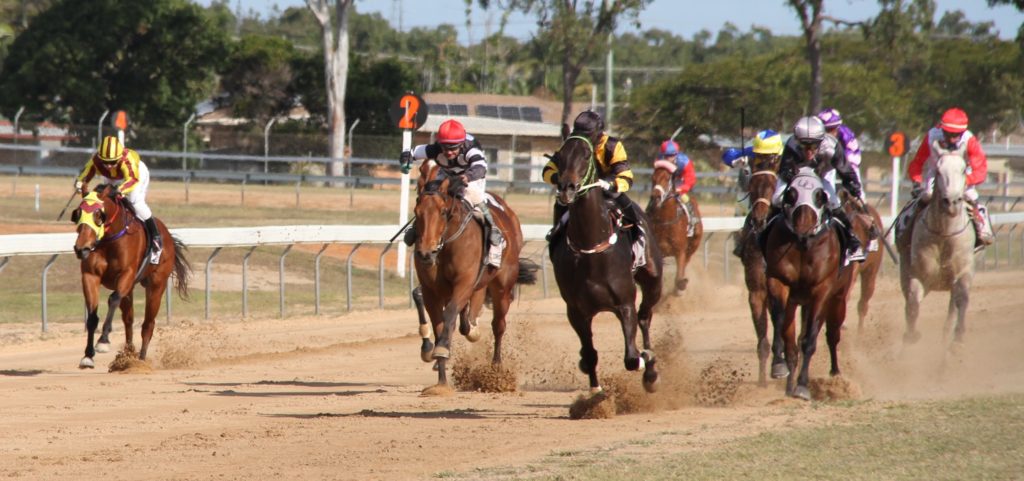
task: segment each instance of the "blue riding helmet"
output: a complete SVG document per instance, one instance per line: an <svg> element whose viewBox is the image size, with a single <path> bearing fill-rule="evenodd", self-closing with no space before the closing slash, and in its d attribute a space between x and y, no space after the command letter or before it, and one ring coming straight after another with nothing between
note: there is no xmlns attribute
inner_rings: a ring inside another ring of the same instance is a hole
<svg viewBox="0 0 1024 481"><path fill-rule="evenodd" d="M753 154L753 147L748 147L744 149L732 148L727 148L722 155L722 162L729 167L733 167L733 162L738 159L744 157L751 157Z"/></svg>

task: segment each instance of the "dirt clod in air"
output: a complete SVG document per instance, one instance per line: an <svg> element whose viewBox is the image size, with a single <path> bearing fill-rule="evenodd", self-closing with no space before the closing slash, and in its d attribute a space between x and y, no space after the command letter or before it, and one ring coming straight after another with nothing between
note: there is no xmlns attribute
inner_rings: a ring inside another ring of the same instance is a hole
<svg viewBox="0 0 1024 481"><path fill-rule="evenodd" d="M746 376L746 373L736 368L727 360L720 358L713 361L701 371L695 396L698 403L705 406L729 406L735 401L740 387Z"/></svg>
<svg viewBox="0 0 1024 481"><path fill-rule="evenodd" d="M613 418L616 413L616 405L615 396L607 391L603 391L594 395L582 394L570 405L569 415L571 419L577 420L582 419L606 419Z"/></svg>
<svg viewBox="0 0 1024 481"><path fill-rule="evenodd" d="M809 388L813 399L820 401L835 401L859 399L861 396L861 391L858 385L854 384L843 376L834 376L836 377L818 378L814 378L809 381Z"/></svg>

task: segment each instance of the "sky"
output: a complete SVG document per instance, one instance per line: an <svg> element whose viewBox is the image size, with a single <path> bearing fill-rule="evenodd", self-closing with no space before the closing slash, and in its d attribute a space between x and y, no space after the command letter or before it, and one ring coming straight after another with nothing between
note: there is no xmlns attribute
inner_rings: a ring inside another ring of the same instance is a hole
<svg viewBox="0 0 1024 481"><path fill-rule="evenodd" d="M742 31L749 31L752 25L765 26L778 35L796 35L800 33L799 21L791 7L783 0L655 0L640 14L641 30L656 28L671 31L687 39L703 29L716 33L725 22L731 22ZM356 9L362 13L378 12L397 27L400 23L403 30L415 27L431 27L444 23L452 24L458 27L461 43L476 42L485 37L487 32L488 14L476 8L472 25L468 33L465 24L465 0L355 0ZM962 10L970 22L993 21L1002 39L1013 39L1024 20L1024 14L1010 6L990 8L985 0L937 0L936 22L944 11ZM878 0L825 0L825 12L831 16L850 21L864 20L878 14ZM279 10L305 5L304 0L229 0L233 9L239 4L243 11L255 10L264 18L271 16L275 4ZM519 14L511 16L505 33L520 39L527 39L536 28L534 19ZM496 29L501 16L497 11L492 16L492 31ZM194 0L201 4L208 4L210 0Z"/></svg>

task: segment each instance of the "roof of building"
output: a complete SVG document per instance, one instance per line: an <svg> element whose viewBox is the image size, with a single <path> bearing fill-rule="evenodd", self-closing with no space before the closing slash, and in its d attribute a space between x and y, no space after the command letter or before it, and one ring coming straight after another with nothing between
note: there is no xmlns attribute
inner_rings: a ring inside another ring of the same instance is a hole
<svg viewBox="0 0 1024 481"><path fill-rule="evenodd" d="M442 122L451 119L461 122L469 134L476 135L490 135L507 136L512 135L538 137L560 137L562 129L556 124L538 122L516 121L485 117L430 115L418 131L423 132L436 132Z"/></svg>

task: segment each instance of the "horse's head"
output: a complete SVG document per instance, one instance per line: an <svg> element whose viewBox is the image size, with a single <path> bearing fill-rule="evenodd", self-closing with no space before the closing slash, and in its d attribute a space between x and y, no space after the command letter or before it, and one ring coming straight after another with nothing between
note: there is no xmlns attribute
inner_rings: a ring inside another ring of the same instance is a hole
<svg viewBox="0 0 1024 481"><path fill-rule="evenodd" d="M440 170L440 165L432 159L428 159L421 163L419 169L419 176L417 180L417 194L422 193L427 183L436 179Z"/></svg>
<svg viewBox="0 0 1024 481"><path fill-rule="evenodd" d="M762 231L766 225L771 205L771 200L777 185L777 171L779 164L779 155L756 154L751 164L752 172L747 188L747 194L751 205L750 218L755 231Z"/></svg>
<svg viewBox="0 0 1024 481"><path fill-rule="evenodd" d="M666 160L657 160L654 164L654 170L652 174L652 187L650 205L654 208L659 208L664 201L670 197L674 190L672 183L673 175L677 168L675 164Z"/></svg>
<svg viewBox="0 0 1024 481"><path fill-rule="evenodd" d="M71 221L75 223L78 235L74 247L74 251L78 259L85 260L95 248L106 232L106 225L109 219L105 202L109 197L100 197L98 193L103 186L98 186L97 190L86 195L78 207L71 213Z"/></svg>
<svg viewBox="0 0 1024 481"><path fill-rule="evenodd" d="M568 205L576 200L577 196L581 194L581 189L585 190L598 180L597 168L594 162L594 147L590 140L584 137L575 135L567 138L557 152L551 157L558 169L557 199L563 204Z"/></svg>
<svg viewBox="0 0 1024 481"><path fill-rule="evenodd" d="M964 209L963 198L966 187L966 163L962 155L957 152L946 151L941 153L937 162L934 191L932 203L938 203L948 215L954 216Z"/></svg>
<svg viewBox="0 0 1024 481"><path fill-rule="evenodd" d="M414 225L418 235L415 246L415 254L418 259L429 265L433 265L437 260L438 255L444 245L448 221L451 215L455 199L447 194L450 184L448 177L440 180L432 180L423 184L422 190L417 198L416 205L414 209L415 218Z"/></svg>
<svg viewBox="0 0 1024 481"><path fill-rule="evenodd" d="M797 235L801 243L805 243L810 238L821 232L824 227L824 218L823 214L828 202L828 197L824 190L822 180L810 168L804 167L792 181L783 195L783 208L786 218L786 222L793 233Z"/></svg>

